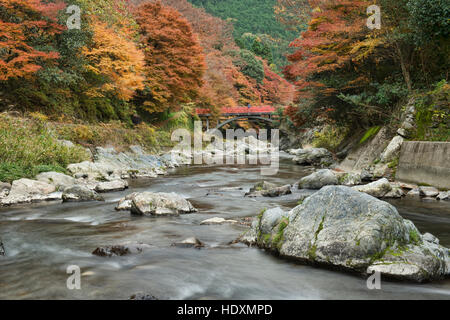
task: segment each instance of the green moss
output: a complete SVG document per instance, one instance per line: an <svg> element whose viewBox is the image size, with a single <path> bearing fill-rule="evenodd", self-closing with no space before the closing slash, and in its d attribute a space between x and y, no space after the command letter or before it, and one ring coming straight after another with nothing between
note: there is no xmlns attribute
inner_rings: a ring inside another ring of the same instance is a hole
<svg viewBox="0 0 450 320"><path fill-rule="evenodd" d="M314 238L314 244L312 245L311 246L308 252L308 255L311 260L315 260L316 256L317 245L316 244L318 237L319 233L323 230L324 220L325 220L325 216L323 216L318 228L315 233Z"/></svg>
<svg viewBox="0 0 450 320"><path fill-rule="evenodd" d="M288 218L283 218L279 224L278 227L278 231L274 238L272 242L273 247L277 248L279 250L284 240L284 232L285 228L289 225L289 221Z"/></svg>
<svg viewBox="0 0 450 320"><path fill-rule="evenodd" d="M311 246L308 252L308 255L311 260L315 260L316 256L316 252L317 248L316 244L315 244Z"/></svg>
<svg viewBox="0 0 450 320"><path fill-rule="evenodd" d="M267 210L267 208L263 208L265 209L262 209L260 213L258 214L257 218L259 221L260 223L260 219L261 221L263 215Z"/></svg>
<svg viewBox="0 0 450 320"><path fill-rule="evenodd" d="M266 244L270 244L271 240L271 234L264 234L262 237L262 239L264 243L264 244L268 245Z"/></svg>
<svg viewBox="0 0 450 320"><path fill-rule="evenodd" d="M363 137L361 138L360 143L361 144L362 144L367 141L373 137L380 131L381 127L382 126L376 126L367 130L367 131Z"/></svg>
<svg viewBox="0 0 450 320"><path fill-rule="evenodd" d="M346 174L339 176L338 180L339 182L339 184L343 184L349 176L349 173L346 173Z"/></svg>
<svg viewBox="0 0 450 320"><path fill-rule="evenodd" d="M399 158L397 157L391 161L388 165L388 166L390 169L394 169L398 167L399 162Z"/></svg>
<svg viewBox="0 0 450 320"><path fill-rule="evenodd" d="M415 230L410 230L409 234L410 242L414 244L419 244L420 242L420 237L419 233Z"/></svg>

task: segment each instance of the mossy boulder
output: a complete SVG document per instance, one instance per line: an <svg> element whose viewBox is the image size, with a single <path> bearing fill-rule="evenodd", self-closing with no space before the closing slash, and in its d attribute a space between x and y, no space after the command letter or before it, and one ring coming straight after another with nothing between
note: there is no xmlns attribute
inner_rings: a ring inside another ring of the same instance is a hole
<svg viewBox="0 0 450 320"><path fill-rule="evenodd" d="M378 270L386 277L420 282L444 278L450 274L450 265L449 250L430 240L430 237L423 237L411 221L403 219L391 204L344 186L327 186L310 196L300 205L288 212L273 209L265 212L253 223L252 229L241 238L242 242L276 252L279 256L310 264L327 265L331 267L363 273L372 270Z"/></svg>

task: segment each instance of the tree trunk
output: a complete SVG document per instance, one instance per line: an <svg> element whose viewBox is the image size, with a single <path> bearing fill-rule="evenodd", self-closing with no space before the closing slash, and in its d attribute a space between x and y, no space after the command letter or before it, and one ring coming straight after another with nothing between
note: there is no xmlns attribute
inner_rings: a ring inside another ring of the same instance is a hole
<svg viewBox="0 0 450 320"><path fill-rule="evenodd" d="M410 74L408 68L406 64L405 57L404 57L401 49L399 44L397 43L396 42L395 47L397 52L398 60L399 60L403 76L409 92L410 94L412 91L412 86Z"/></svg>

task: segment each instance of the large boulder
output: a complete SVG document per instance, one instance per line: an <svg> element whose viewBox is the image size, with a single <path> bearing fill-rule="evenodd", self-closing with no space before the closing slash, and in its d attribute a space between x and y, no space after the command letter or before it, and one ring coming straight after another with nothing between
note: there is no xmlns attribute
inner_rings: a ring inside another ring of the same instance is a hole
<svg viewBox="0 0 450 320"><path fill-rule="evenodd" d="M99 183L95 188L95 191L102 193L120 191L122 191L128 188L128 181L124 180L119 179L121 180L116 180L103 182Z"/></svg>
<svg viewBox="0 0 450 320"><path fill-rule="evenodd" d="M65 174L57 172L46 172L38 175L36 176L36 180L41 181L55 186L57 190L63 190L67 187L75 185L78 181L74 178Z"/></svg>
<svg viewBox="0 0 450 320"><path fill-rule="evenodd" d="M62 198L62 192L56 192L56 187L52 185L45 182L28 179L23 178L18 180L14 181L7 197L3 198L0 202L0 204L5 206L23 203L46 201L61 200Z"/></svg>
<svg viewBox="0 0 450 320"><path fill-rule="evenodd" d="M310 175L303 178L298 182L298 189L319 189L325 186L330 185L338 185L339 183L338 178L331 170L327 169L322 169L315 172Z"/></svg>
<svg viewBox="0 0 450 320"><path fill-rule="evenodd" d="M130 210L132 214L141 215L154 215L158 216L163 215L175 215L192 213L197 211L190 202L175 193L162 193L145 192L141 193L136 193L131 196L131 206Z"/></svg>
<svg viewBox="0 0 450 320"><path fill-rule="evenodd" d="M327 186L312 195L300 205L286 213L280 212L275 213L268 211L259 216L254 222L251 229L240 238L242 242L274 251L282 257L293 259L300 262L321 265L363 273L374 270L379 271L386 277L420 282L444 278L450 276L450 263L449 250L441 246L429 236L422 236L411 221L403 219L392 205L345 186Z"/></svg>
<svg viewBox="0 0 450 320"><path fill-rule="evenodd" d="M323 167L328 167L335 163L332 154L327 149L321 148L311 148L307 149L290 150L295 156L292 161L299 165L309 165Z"/></svg>
<svg viewBox="0 0 450 320"><path fill-rule="evenodd" d="M104 198L94 191L85 186L81 185L76 185L65 188L62 195L62 198L64 202L71 202L92 201L104 201Z"/></svg>
<svg viewBox="0 0 450 320"><path fill-rule="evenodd" d="M289 185L282 186L278 186L275 184L264 181L258 183L253 187L249 190L249 192L245 194L245 196L252 197L256 197L260 196L267 197L276 197L284 195L291 194L291 186Z"/></svg>
<svg viewBox="0 0 450 320"><path fill-rule="evenodd" d="M366 193L370 195L378 198L382 198L383 197L391 191L392 191L392 187L390 183L386 178L382 178L382 179L376 181L365 185L355 186L352 188L357 191Z"/></svg>

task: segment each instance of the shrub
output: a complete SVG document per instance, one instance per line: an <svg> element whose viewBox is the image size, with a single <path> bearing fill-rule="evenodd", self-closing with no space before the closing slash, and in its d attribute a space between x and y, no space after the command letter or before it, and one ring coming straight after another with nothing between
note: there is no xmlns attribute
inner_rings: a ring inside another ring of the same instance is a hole
<svg viewBox="0 0 450 320"><path fill-rule="evenodd" d="M339 146L345 138L347 136L348 130L347 128L339 127L327 126L321 131L315 133L315 137L312 143L313 146L317 148L324 148L330 151L336 151Z"/></svg>
<svg viewBox="0 0 450 320"><path fill-rule="evenodd" d="M47 129L41 122L29 121L10 118L6 116L0 116L0 180L9 182L23 177L32 178L37 174L42 172L55 171L64 172L68 164L80 162L89 159L89 155L83 148L78 146L71 148L61 145L57 140Z"/></svg>

